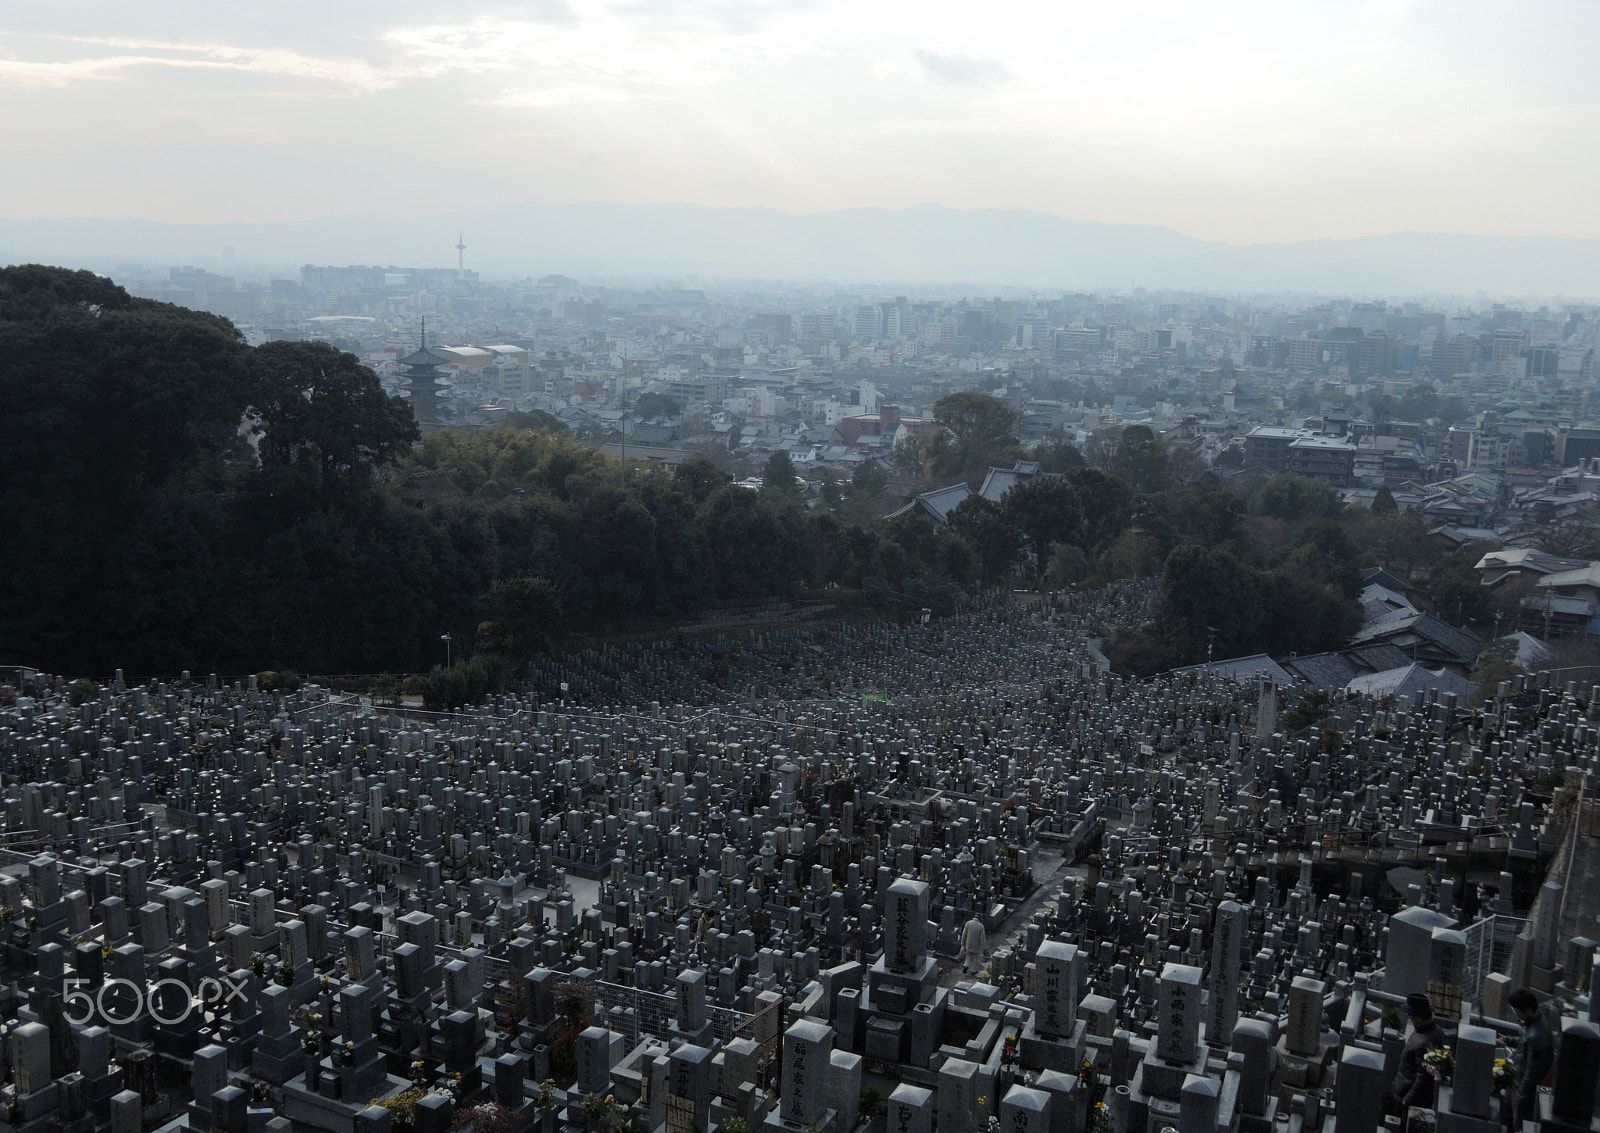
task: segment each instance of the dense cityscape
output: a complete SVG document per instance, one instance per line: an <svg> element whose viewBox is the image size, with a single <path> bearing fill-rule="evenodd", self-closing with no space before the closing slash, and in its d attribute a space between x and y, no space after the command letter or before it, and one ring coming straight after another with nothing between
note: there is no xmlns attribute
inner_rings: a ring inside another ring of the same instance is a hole
<svg viewBox="0 0 1600 1133"><path fill-rule="evenodd" d="M642 425L638 456L673 464L691 452L747 464L781 448L799 465L851 467L932 431L931 405L945 393L974 389L997 396L1019 414L1018 434L1026 442L1063 438L1082 448L1128 424L1144 424L1185 453L1184 473L1250 466L1315 474L1343 487L1430 482L1469 472L1512 475L1514 487L1534 487L1530 474L1600 455L1588 401L1599 329L1593 304L1429 303L1133 292L1012 298L874 297L856 293L588 286L563 276L489 282L469 270L306 266L299 277L254 286L198 268L124 278L132 293L225 315L252 338L326 340L362 357L395 392L410 390L402 359L416 351L428 320L441 376L432 426L491 426L513 411L552 413L578 436L620 446ZM1338 437L1349 446L1310 443L1306 434Z"/></svg>

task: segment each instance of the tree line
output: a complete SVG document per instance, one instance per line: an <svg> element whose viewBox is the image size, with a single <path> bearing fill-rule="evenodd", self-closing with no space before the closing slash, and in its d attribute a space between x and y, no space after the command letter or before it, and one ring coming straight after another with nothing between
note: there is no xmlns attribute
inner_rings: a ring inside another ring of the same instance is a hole
<svg viewBox="0 0 1600 1133"><path fill-rule="evenodd" d="M421 439L409 407L352 356L320 342L273 342L251 348L225 319L139 298L88 272L31 266L0 269L0 510L7 532L0 544L0 636L11 659L59 671L94 675L293 670L327 673L419 672L443 660L443 633L468 667L454 677L457 699L500 681L526 659L577 635L662 629L715 601L824 592L867 610L950 612L982 586L1091 586L1102 580L1161 574L1163 618L1130 637L1121 655L1131 669L1192 659L1198 649L1321 648L1352 625L1356 565L1385 538L1399 555L1415 541L1404 516L1368 516L1369 539L1323 487L1276 478L1247 502L1207 477L1188 479L1150 430L1136 426L1091 460L1061 441L1032 453L1052 475L1023 483L995 503L972 497L942 526L919 514L881 520L885 475L869 461L843 483L825 479L805 494L783 453L770 457L760 491L749 491L704 457L671 469L618 462L536 415L470 434L448 429ZM1013 413L987 395L961 392L938 402L939 432L894 459L924 475L970 478L1020 455ZM457 496L414 508L400 498L407 475L443 472Z"/></svg>

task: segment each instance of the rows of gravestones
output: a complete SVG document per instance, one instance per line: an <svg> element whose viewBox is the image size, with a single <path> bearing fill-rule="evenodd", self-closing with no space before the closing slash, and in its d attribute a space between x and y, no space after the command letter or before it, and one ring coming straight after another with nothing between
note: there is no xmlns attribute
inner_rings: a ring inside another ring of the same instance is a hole
<svg viewBox="0 0 1600 1133"><path fill-rule="evenodd" d="M4 1125L18 1128L447 1129L462 1117L549 1132L744 1129L846 1133L864 1122L904 1132L978 1133L994 1119L1016 1133L1294 1128L1373 1133L1402 1042L1387 1008L1409 992L1429 992L1455 1033L1457 1080L1437 1098L1436 1121L1473 1133L1500 1114L1480 1069L1512 985L1535 985L1568 1016L1545 1125L1582 1128L1594 1103L1593 944L1560 939L1560 885L1546 884L1530 919L1518 922L1517 877L1537 873L1558 835L1549 790L1594 769L1600 700L1590 689L1504 686L1477 712L1443 698L1380 705L1352 702L1310 735L1278 732L1275 693L1197 673L1134 684L1101 673L1084 635L1143 616L1144 592L1123 589L1021 605L994 599L938 624L771 632L713 646L727 677L695 660L684 677L677 643L589 651L545 667L563 699L508 694L449 717L380 714L309 687L289 697L217 682L112 686L78 706L47 689L0 711L3 818L14 865L0 876L0 929L13 985L1 995ZM975 923L996 936L980 978L955 981L943 970ZM897 1083L880 1106L863 1088L870 1068Z"/></svg>

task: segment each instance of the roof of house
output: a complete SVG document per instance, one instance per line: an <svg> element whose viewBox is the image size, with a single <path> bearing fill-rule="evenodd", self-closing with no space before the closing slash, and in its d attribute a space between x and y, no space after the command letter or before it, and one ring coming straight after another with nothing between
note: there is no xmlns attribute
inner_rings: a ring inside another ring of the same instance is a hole
<svg viewBox="0 0 1600 1133"><path fill-rule="evenodd" d="M1363 575L1362 580L1363 584L1376 584L1382 586L1391 591L1402 594L1410 591L1414 588L1410 582L1401 576L1382 567L1368 569Z"/></svg>
<svg viewBox="0 0 1600 1133"><path fill-rule="evenodd" d="M1600 562L1592 561L1579 568L1556 571L1548 574L1538 580L1537 586L1541 588L1555 589L1580 586L1600 588Z"/></svg>
<svg viewBox="0 0 1600 1133"><path fill-rule="evenodd" d="M1344 688L1351 679L1367 670L1341 653L1329 652L1292 658L1283 662L1283 667L1300 679L1318 688L1325 689Z"/></svg>
<svg viewBox="0 0 1600 1133"><path fill-rule="evenodd" d="M1397 612L1415 612L1415 608L1404 595L1375 582L1370 582L1362 590L1358 598L1368 622Z"/></svg>
<svg viewBox="0 0 1600 1133"><path fill-rule="evenodd" d="M1374 697L1413 696L1427 690L1454 693L1462 700L1469 698L1477 689L1477 684L1444 669L1430 670L1419 663L1413 663L1405 666L1356 677L1346 685L1346 692Z"/></svg>
<svg viewBox="0 0 1600 1133"><path fill-rule="evenodd" d="M1374 672L1405 665L1412 660L1408 653L1396 646L1386 643L1376 643L1346 649L1343 654L1367 672Z"/></svg>
<svg viewBox="0 0 1600 1133"><path fill-rule="evenodd" d="M1363 627L1351 638L1351 646L1383 641L1406 647L1426 642L1454 663L1469 665L1475 661L1482 647L1482 638L1472 631L1452 626L1428 614L1419 612L1408 614L1401 613Z"/></svg>
<svg viewBox="0 0 1600 1133"><path fill-rule="evenodd" d="M1589 560L1551 555L1536 548L1520 547L1509 547L1484 554L1475 566L1477 570L1500 569L1514 569L1535 571L1546 574L1589 566Z"/></svg>
<svg viewBox="0 0 1600 1133"><path fill-rule="evenodd" d="M998 503L1004 494L1019 483L1041 476L1052 477L1060 474L1042 472L1039 463L1034 461L1017 460L1011 468L990 467L978 494L992 502Z"/></svg>
<svg viewBox="0 0 1600 1133"><path fill-rule="evenodd" d="M943 488L919 494L885 518L891 519L917 511L923 511L940 523L947 522L950 513L964 500L972 494L970 488L963 482Z"/></svg>
<svg viewBox="0 0 1600 1133"><path fill-rule="evenodd" d="M1590 602L1585 598L1573 596L1560 596L1547 593L1542 595L1530 595L1522 599L1521 606L1532 613L1559 614L1565 617L1586 617L1590 611Z"/></svg>
<svg viewBox="0 0 1600 1133"><path fill-rule="evenodd" d="M1239 680L1252 680L1262 676L1271 676L1278 684L1287 685L1293 683L1295 676L1266 654L1258 654L1177 668L1171 671L1176 673L1199 672L1203 671L1227 678Z"/></svg>

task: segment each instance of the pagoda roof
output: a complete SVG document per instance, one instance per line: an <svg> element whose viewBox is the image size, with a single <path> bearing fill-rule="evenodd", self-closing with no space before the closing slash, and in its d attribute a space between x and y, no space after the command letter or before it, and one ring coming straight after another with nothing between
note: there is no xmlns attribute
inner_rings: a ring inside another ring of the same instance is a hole
<svg viewBox="0 0 1600 1133"><path fill-rule="evenodd" d="M451 363L459 359L442 354L427 346L423 346L411 354L399 359L399 364L414 368L434 367Z"/></svg>

